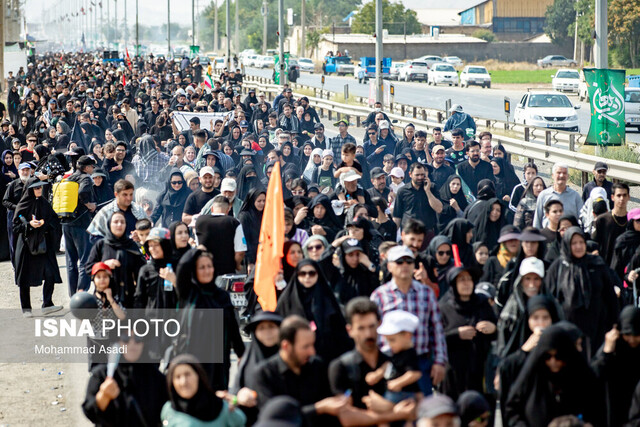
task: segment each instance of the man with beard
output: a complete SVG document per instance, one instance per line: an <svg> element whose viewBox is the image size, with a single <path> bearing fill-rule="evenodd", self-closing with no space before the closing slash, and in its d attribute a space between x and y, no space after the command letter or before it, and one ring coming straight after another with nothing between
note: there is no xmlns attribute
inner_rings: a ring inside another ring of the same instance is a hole
<svg viewBox="0 0 640 427"><path fill-rule="evenodd" d="M495 179L493 173L493 169L490 163L480 159L480 143L474 140L467 143L466 149L468 160L457 165L457 172L475 196L476 194L478 182L484 179L492 180L495 184Z"/></svg>
<svg viewBox="0 0 640 427"><path fill-rule="evenodd" d="M407 219L411 218L418 219L424 223L427 228L425 240L428 243L435 234L435 230L437 222L436 214L440 213L443 208L442 202L432 193L432 184L427 175L427 171L426 166L416 162L412 164L410 169L411 185L405 185L399 190L397 195L393 213L393 219L398 227L402 226Z"/></svg>
<svg viewBox="0 0 640 427"><path fill-rule="evenodd" d="M445 161L445 147L442 145L435 145L431 151L433 160L431 164L433 168L430 174L432 180L435 188L440 189L446 182L448 178L456 173L454 168Z"/></svg>
<svg viewBox="0 0 640 427"><path fill-rule="evenodd" d="M215 173L212 167L206 166L200 170L200 179L201 187L189 195L186 201L181 220L187 224L190 224L194 216L198 215L207 202L215 197L219 192L214 189L214 177Z"/></svg>
<svg viewBox="0 0 640 427"><path fill-rule="evenodd" d="M390 190L386 184L387 175L382 168L376 167L370 170L370 175L372 186L373 187L366 190L371 198L378 197L388 201Z"/></svg>
<svg viewBox="0 0 640 427"><path fill-rule="evenodd" d="M124 141L118 141L116 145L115 156L112 162L105 162L104 166L108 174L110 183L114 184L121 179L125 179L127 175L135 175L135 168L132 163L125 159L128 146Z"/></svg>

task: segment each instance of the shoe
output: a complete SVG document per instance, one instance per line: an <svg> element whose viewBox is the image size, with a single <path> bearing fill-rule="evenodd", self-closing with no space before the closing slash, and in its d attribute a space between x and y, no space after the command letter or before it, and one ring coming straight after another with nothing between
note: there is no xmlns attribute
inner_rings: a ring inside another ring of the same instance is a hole
<svg viewBox="0 0 640 427"><path fill-rule="evenodd" d="M42 314L44 315L48 315L55 312L59 311L63 309L63 306L59 306L53 305L55 306L51 306L42 308Z"/></svg>
<svg viewBox="0 0 640 427"><path fill-rule="evenodd" d="M23 317L26 318L32 318L33 316L32 311L30 310L23 310Z"/></svg>

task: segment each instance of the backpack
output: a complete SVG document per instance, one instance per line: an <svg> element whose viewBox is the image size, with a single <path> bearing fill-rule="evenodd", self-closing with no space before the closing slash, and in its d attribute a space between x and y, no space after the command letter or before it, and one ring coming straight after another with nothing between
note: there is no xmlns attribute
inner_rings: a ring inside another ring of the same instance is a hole
<svg viewBox="0 0 640 427"><path fill-rule="evenodd" d="M65 179L60 182L53 184L52 193L52 205L53 209L60 218L64 218L71 219L78 205L79 183Z"/></svg>

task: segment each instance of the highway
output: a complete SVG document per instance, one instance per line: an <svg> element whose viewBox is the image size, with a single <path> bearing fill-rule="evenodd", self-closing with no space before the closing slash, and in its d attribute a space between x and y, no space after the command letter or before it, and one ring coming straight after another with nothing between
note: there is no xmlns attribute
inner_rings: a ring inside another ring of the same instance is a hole
<svg viewBox="0 0 640 427"><path fill-rule="evenodd" d="M465 88L444 86L433 87L421 82L394 82L395 92L395 102L405 104L444 110L447 100L451 98L452 104L461 104L467 113L473 116L500 120L504 120L503 103L504 97L510 97L512 108L511 120L513 117L513 110L526 91L520 90L486 89L478 87ZM349 84L349 93L356 96L369 96L369 84L359 84L355 78L346 76L342 77L326 75L324 89L334 92L343 93L345 84ZM585 102L579 102L577 95L569 95L573 103L582 106L577 112L580 120L580 132L586 134L588 131L590 118L589 104ZM298 79L296 83L321 88L321 74L310 74L305 72ZM270 78L273 74L273 69L246 68L246 74ZM627 138L629 142L640 143L640 132L627 128Z"/></svg>

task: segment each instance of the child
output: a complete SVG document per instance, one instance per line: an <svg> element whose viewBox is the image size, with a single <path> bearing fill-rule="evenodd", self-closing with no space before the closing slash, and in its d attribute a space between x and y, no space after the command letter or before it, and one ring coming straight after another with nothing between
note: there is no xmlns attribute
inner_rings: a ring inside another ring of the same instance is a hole
<svg viewBox="0 0 640 427"><path fill-rule="evenodd" d="M418 317L408 312L401 310L396 310L388 313L384 316L382 323L377 330L378 334L384 337L388 344L392 354L391 360L376 370L366 375L365 380L369 386L374 385L384 378L387 382L387 391L384 398L395 403L414 397L419 402L422 396L418 382L422 376L419 366L417 353L413 345L413 338L419 322Z"/></svg>
<svg viewBox="0 0 640 427"><path fill-rule="evenodd" d="M393 167L389 175L391 179L390 189L396 194L398 193L399 189L405 185L404 179L405 175L404 171L399 167Z"/></svg>
<svg viewBox="0 0 640 427"><path fill-rule="evenodd" d="M139 247L141 252L147 261L149 261L149 256L144 249L144 245L151 230L152 226L151 221L148 219L144 218L137 221L136 223L134 232L132 232L132 236L133 240L137 243Z"/></svg>
<svg viewBox="0 0 640 427"><path fill-rule="evenodd" d="M473 249L475 258L480 267L483 268L489 258L489 250L487 245L482 242L477 242L473 244Z"/></svg>
<svg viewBox="0 0 640 427"><path fill-rule="evenodd" d="M356 159L356 145L352 143L345 143L342 148L341 152L341 156L342 162L339 164L337 169L334 173L334 178L338 179L340 175L347 172L351 170L357 173L361 176L363 175L362 167Z"/></svg>
<svg viewBox="0 0 640 427"><path fill-rule="evenodd" d="M564 213L563 203L557 199L551 199L544 204L544 213L547 224L541 231L542 235L547 238L546 244L545 259L553 261L555 259L560 256L560 247L561 237L559 232L560 224L560 219Z"/></svg>

